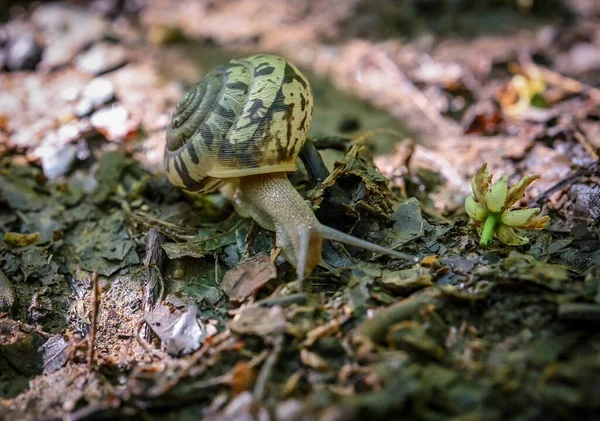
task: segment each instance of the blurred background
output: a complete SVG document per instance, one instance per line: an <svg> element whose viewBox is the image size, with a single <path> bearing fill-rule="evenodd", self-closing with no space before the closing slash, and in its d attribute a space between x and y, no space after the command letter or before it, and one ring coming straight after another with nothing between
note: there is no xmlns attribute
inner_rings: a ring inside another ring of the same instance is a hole
<svg viewBox="0 0 600 421"><path fill-rule="evenodd" d="M457 192L455 203L438 203L436 207L449 210L457 208L468 191L468 180L481 162L488 161L493 171L501 169L516 177L525 170L544 174L536 189L538 194L565 177L573 166L597 159L599 126L596 120L600 69L600 4L593 0L379 0L284 0L265 3L260 0L99 0L95 1L1 2L0 51L0 148L19 150L30 160L39 160L47 178L54 179L94 154L89 151L122 143L151 171L160 171L165 128L176 100L207 71L233 57L258 52L275 52L298 64L309 76L315 96L315 115L311 138L336 137L355 139L376 129L385 129L368 136L367 144L377 157L378 168L391 179L406 174L412 166L435 171L452 192Z"/></svg>

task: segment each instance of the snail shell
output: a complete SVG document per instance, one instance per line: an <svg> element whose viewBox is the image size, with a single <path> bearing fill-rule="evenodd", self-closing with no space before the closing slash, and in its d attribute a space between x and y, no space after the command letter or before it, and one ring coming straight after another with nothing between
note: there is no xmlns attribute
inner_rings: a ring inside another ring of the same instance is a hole
<svg viewBox="0 0 600 421"><path fill-rule="evenodd" d="M167 130L167 138L164 161L167 175L172 184L188 191L206 193L215 189L228 179L252 175L296 170L296 159L305 141L311 123L313 108L312 92L305 76L291 63L280 57L272 55L257 55L233 60L226 65L218 67L204 76L201 81L186 92L179 102Z"/></svg>

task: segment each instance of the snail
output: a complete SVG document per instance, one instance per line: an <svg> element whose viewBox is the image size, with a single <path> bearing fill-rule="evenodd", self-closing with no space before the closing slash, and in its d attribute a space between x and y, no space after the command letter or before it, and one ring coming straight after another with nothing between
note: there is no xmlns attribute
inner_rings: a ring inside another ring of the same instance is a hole
<svg viewBox="0 0 600 421"><path fill-rule="evenodd" d="M240 216L251 218L263 228L275 232L276 243L289 263L296 268L298 279L303 279L321 260L322 241L326 238L403 259L413 259L411 256L368 242L321 224L308 204L300 195L287 178L286 172L297 170L296 160L306 140L313 113L313 99L310 86L306 78L293 64L281 57L272 55L255 55L234 60L209 72L180 99L167 129L164 163L167 176L172 184L188 192L208 193L218 189L229 199Z"/></svg>

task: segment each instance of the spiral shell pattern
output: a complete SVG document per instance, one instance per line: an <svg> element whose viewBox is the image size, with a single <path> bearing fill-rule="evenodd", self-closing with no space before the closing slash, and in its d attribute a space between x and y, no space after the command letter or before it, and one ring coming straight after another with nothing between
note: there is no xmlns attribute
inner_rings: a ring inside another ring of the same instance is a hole
<svg viewBox="0 0 600 421"><path fill-rule="evenodd" d="M229 178L273 172L292 171L296 169L296 159L304 142L311 123L313 107L312 93L307 79L295 66L281 57L270 55L257 55L234 60L209 72L199 83L186 92L177 105L176 110L167 129L167 138L164 162L167 175L171 183L185 190L195 192L210 192Z"/></svg>

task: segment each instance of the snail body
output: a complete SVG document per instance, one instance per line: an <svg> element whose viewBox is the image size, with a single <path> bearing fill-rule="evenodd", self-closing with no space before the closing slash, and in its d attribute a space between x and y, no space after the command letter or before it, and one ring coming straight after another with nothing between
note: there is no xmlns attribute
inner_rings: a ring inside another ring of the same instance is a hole
<svg viewBox="0 0 600 421"><path fill-rule="evenodd" d="M281 57L270 55L257 55L234 60L211 71L182 97L168 127L164 163L167 176L172 184L186 191L207 193L219 188L232 203L240 216L252 218L263 228L276 233L276 244L290 263L296 267L298 278L302 278L321 262L321 248L323 239L330 239L401 258L413 257L359 239L321 224L311 209L289 181L285 173L297 169L296 160L305 142L312 118L313 106L312 93L307 79L294 65Z"/></svg>

